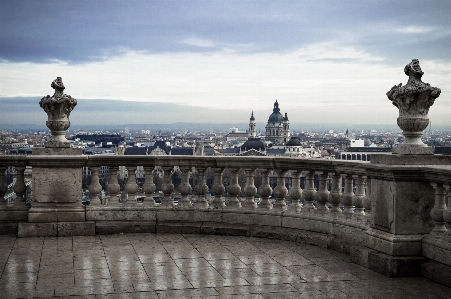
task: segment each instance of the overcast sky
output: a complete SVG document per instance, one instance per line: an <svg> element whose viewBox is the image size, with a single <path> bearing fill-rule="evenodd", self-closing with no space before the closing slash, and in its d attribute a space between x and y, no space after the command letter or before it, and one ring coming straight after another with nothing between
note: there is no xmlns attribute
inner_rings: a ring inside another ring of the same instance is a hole
<svg viewBox="0 0 451 299"><path fill-rule="evenodd" d="M442 93L430 110L429 117L434 124L451 125L451 1L356 1L274 1L193 1L46 1L15 1L1 0L0 8L0 123L45 123L46 113L37 106L41 97L54 93L49 84L60 75L66 87L65 92L79 101L70 117L87 123L155 123L192 122L245 123L253 110L257 123L266 123L277 98L282 112L287 112L291 122L326 123L395 124L399 112L384 95L393 85L408 82L402 69L414 58L418 58L424 72L423 81L441 89ZM13 101L24 103L15 110L10 108ZM36 106L29 106L30 99L36 98ZM118 101L139 102L114 105ZM89 117L83 117L86 110L90 111Z"/></svg>

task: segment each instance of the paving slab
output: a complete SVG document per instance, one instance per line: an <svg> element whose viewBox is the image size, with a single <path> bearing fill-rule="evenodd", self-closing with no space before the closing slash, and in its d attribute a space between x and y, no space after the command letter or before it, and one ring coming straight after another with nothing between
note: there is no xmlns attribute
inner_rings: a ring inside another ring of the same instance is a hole
<svg viewBox="0 0 451 299"><path fill-rule="evenodd" d="M350 257L324 248L285 241L239 236L231 236L153 233L112 235L64 237L18 238L14 236L0 236L0 247L3 254L0 265L0 298L38 298L43 299L58 298L85 299L108 298L116 299L159 298L201 298L228 299L299 298L414 298L451 299L451 289L421 277L388 278L351 262Z"/></svg>

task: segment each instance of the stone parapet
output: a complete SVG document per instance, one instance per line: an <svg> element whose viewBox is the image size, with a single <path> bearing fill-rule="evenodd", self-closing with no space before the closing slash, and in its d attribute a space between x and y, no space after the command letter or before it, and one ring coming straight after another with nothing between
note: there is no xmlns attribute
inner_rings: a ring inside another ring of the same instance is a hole
<svg viewBox="0 0 451 299"><path fill-rule="evenodd" d="M31 165L34 191L34 198L30 209L24 205L0 206L0 220L4 233L15 229L19 236L60 236L139 232L241 235L276 238L327 247L350 255L354 262L389 276L404 275L421 272L421 264L428 260L433 260L445 265L451 264L451 248L445 244L450 241L448 217L451 179L451 167L443 156L418 156L424 163L411 163L417 156L385 155L370 162L276 157L123 156L38 155L26 157L0 157L0 167L15 166L21 169ZM100 166L109 166L115 176L120 166L126 167L130 175L124 191L120 191L117 178L110 178L111 188L105 188L112 192L107 200L97 198L103 188L97 180ZM89 188L92 193L91 204L85 207L81 203L81 168L90 166L94 179ZM152 171L158 166L164 179L162 187L162 203L155 203L152 194L143 194L144 190L156 191ZM175 187L170 180L171 173L178 169L182 172L183 188L178 188L183 199L174 200ZM141 191L133 174L139 165L148 173L145 187ZM213 172L212 199L208 197L205 173L210 167ZM192 169L199 169L198 182L191 185L189 179ZM224 185L223 174L226 169L231 169L230 185ZM261 187L256 186L256 171L261 170ZM239 185L238 172L244 168L243 177L245 184ZM286 173L294 181L291 188L286 181ZM277 180L276 185L270 185L269 176ZM261 199L255 196L261 193Z"/></svg>

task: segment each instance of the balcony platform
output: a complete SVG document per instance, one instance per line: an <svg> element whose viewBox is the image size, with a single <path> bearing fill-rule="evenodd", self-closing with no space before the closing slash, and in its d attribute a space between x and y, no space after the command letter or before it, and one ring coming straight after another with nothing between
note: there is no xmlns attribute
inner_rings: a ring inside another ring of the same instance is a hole
<svg viewBox="0 0 451 299"><path fill-rule="evenodd" d="M321 247L287 241L239 236L219 236L215 235L150 233L126 234L88 236L24 238L8 235L0 235L0 246L4 258L0 260L0 291L5 298L54 298L74 296L78 298L363 298L446 298L451 298L451 289L418 276L397 278L389 278L351 262L350 256Z"/></svg>

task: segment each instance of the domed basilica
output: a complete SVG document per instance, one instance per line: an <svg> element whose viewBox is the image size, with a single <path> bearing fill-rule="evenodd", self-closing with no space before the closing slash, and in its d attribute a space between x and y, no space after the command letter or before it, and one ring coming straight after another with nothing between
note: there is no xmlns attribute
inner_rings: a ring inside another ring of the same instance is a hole
<svg viewBox="0 0 451 299"><path fill-rule="evenodd" d="M275 144L282 144L290 140L290 133L289 122L288 117L286 112L284 117L280 112L278 100L274 104L273 113L269 116L267 125L266 126L266 140L271 141Z"/></svg>

